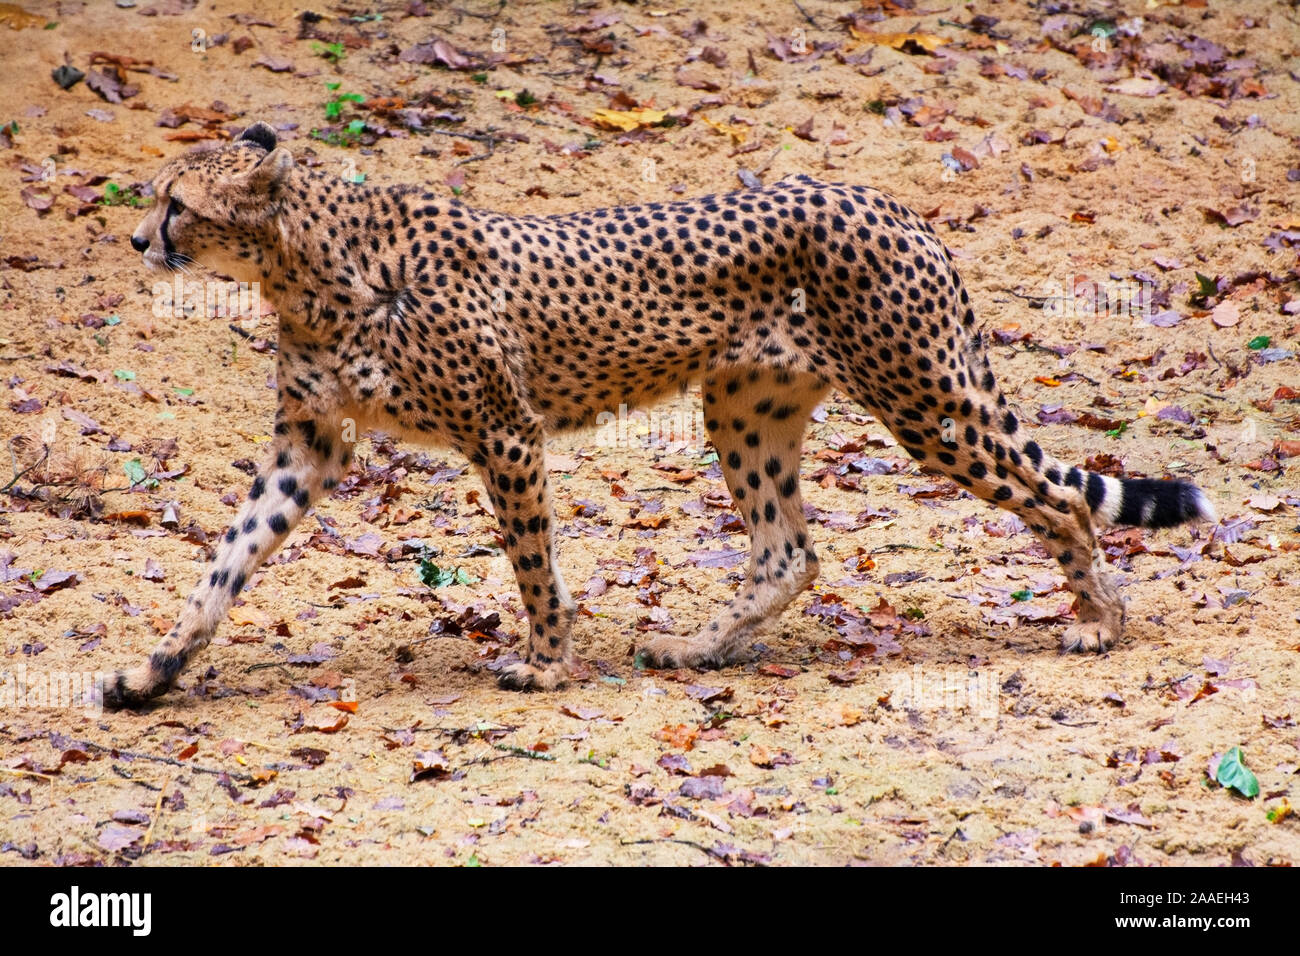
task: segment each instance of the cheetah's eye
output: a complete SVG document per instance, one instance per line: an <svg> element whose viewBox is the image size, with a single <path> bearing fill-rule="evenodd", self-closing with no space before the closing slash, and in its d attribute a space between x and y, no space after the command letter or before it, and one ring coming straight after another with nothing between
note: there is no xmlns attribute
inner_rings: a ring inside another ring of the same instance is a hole
<svg viewBox="0 0 1300 956"><path fill-rule="evenodd" d="M169 218L173 218L185 212L186 208L182 202L174 197L170 199L169 211L168 212Z"/></svg>

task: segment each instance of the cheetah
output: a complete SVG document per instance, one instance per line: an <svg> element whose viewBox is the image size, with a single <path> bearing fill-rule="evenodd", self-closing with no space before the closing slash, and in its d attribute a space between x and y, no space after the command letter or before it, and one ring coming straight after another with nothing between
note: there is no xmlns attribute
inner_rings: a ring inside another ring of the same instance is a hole
<svg viewBox="0 0 1300 956"><path fill-rule="evenodd" d="M812 410L830 389L839 389L881 420L916 461L1022 518L1059 563L1076 600L1076 619L1061 639L1066 650L1102 651L1115 645L1124 623L1124 601L1105 571L1093 524L1160 528L1215 517L1209 499L1193 484L1174 480L1118 479L1065 466L1031 439L995 382L967 294L947 250L925 220L883 192L865 186L824 184L807 176L724 195L548 216L516 216L470 208L414 185L362 186L302 167L266 123L256 123L231 142L194 150L167 163L153 182L156 201L130 239L150 270L177 271L195 264L251 284L278 310L277 407L270 449L241 509L171 630L144 663L105 681L104 704L136 707L163 694L213 634L235 597L311 506L337 486L353 461L344 422L455 450L471 462L487 489L527 612L529 630L522 658L499 672L502 687L551 690L566 681L576 607L556 567L556 521L543 453L547 434L590 426L602 410L645 405L694 382L701 386L707 431L751 540L747 578L733 600L694 636L657 635L640 649L653 667L719 667L744 656L759 626L774 619L819 573L799 491L801 445Z"/></svg>

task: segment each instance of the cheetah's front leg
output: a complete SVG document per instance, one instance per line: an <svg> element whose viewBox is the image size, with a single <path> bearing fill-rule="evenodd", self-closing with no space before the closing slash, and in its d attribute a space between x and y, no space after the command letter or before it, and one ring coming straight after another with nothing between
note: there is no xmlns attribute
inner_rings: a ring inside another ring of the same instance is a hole
<svg viewBox="0 0 1300 956"><path fill-rule="evenodd" d="M103 689L103 705L110 709L138 706L165 693L196 652L206 646L232 603L249 578L278 547L316 499L336 486L351 460L351 450L339 441L337 430L316 419L302 416L292 420L282 412L277 418L276 433L268 455L235 522L226 531L209 566L189 597L175 627L157 646L146 662L107 680Z"/></svg>
<svg viewBox="0 0 1300 956"><path fill-rule="evenodd" d="M504 667L498 677L501 687L520 690L551 690L565 683L570 653L570 632L577 610L559 573L555 552L555 517L546 477L544 439L540 422L499 428L478 453L471 455L491 498L508 554L514 568L531 627L523 661Z"/></svg>

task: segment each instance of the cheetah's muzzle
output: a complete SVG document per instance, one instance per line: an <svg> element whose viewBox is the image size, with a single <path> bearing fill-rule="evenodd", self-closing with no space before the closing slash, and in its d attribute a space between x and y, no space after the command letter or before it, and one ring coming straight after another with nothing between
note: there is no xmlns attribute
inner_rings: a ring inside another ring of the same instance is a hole
<svg viewBox="0 0 1300 956"><path fill-rule="evenodd" d="M1123 622L1123 601L1105 573L1093 523L1162 527L1214 516L1205 495L1182 481L1118 480L1060 464L1028 437L994 380L965 290L947 251L925 221L879 190L821 183L807 177L727 195L544 217L518 217L468 208L414 186L354 185L299 166L266 124L255 124L233 143L187 154L167 164L154 182L158 201L132 237L147 259L159 250L259 285L280 314L275 436L246 502L170 633L143 665L113 678L105 702L130 706L158 697L210 637L236 595L312 504L336 486L352 462L340 428L345 420L461 451L476 467L490 496L531 624L523 659L500 675L506 687L550 690L565 680L575 606L556 568L554 515L543 458L547 433L593 425L601 410L642 405L694 381L702 385L707 429L752 542L746 583L715 620L693 637L658 636L642 650L650 662L666 666L721 664L732 660L818 573L818 559L803 516L799 472L801 444L811 410L830 388L840 389L882 420L917 461L1021 517L1059 562L1077 599L1078 619L1061 641L1069 649L1101 650L1115 644Z"/></svg>

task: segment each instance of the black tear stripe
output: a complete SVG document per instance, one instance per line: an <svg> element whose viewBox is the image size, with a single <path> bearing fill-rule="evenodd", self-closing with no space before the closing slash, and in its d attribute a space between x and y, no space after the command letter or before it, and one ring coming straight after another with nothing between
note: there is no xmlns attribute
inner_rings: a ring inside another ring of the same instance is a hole
<svg viewBox="0 0 1300 956"><path fill-rule="evenodd" d="M168 234L167 228L172 216L176 214L176 203L175 199L169 199L169 205L160 230L160 234L163 243L164 259L165 264L174 270L178 269L183 262L183 258L176 250Z"/></svg>
<svg viewBox="0 0 1300 956"><path fill-rule="evenodd" d="M175 199L169 199L169 204L160 229L160 233L163 243L163 248L166 259L170 259L175 253L175 250L167 231L168 225L172 216L175 214Z"/></svg>

